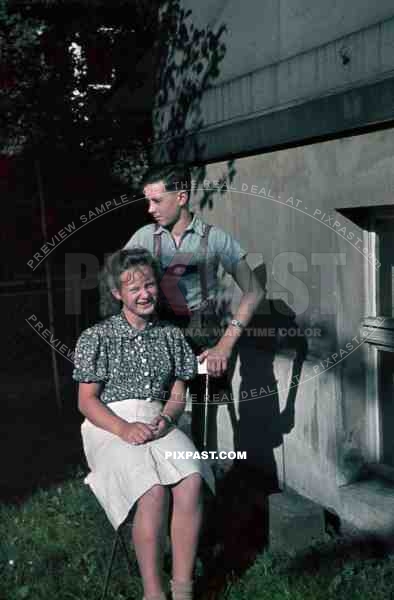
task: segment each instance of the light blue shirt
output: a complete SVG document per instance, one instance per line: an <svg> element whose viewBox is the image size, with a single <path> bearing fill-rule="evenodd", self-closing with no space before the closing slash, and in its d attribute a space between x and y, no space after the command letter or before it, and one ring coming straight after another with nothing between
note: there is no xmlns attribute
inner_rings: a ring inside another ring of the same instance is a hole
<svg viewBox="0 0 394 600"><path fill-rule="evenodd" d="M171 233L165 228L160 225L156 231L154 224L147 225L139 229L125 245L126 249L137 246L142 246L154 254L154 235L161 235L161 263L164 273L162 281L162 289L171 288L175 291L170 302L172 306L177 305L181 306L183 300L191 310L198 308L202 302L199 267L203 261L200 250L201 240L204 230L204 223L198 215L194 215L191 222L185 230L177 248ZM213 224L209 232L206 260L208 264L207 277L208 299L215 299L219 288L218 269L220 264L226 272L232 275L238 262L248 254L232 236Z"/></svg>

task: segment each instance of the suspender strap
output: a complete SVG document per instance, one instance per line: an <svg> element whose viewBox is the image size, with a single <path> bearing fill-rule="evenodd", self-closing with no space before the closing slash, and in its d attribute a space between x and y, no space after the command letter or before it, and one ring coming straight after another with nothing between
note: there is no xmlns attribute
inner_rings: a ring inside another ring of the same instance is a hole
<svg viewBox="0 0 394 600"><path fill-rule="evenodd" d="M154 251L153 253L160 263L161 255L161 234L155 234L153 235L154 247ZM157 231L159 227L159 223L155 223L155 231Z"/></svg>
<svg viewBox="0 0 394 600"><path fill-rule="evenodd" d="M201 296L202 304L206 303L208 299L208 240L209 232L211 228L211 224L204 224L204 228L203 235L200 242L200 252L199 271L200 278Z"/></svg>
<svg viewBox="0 0 394 600"><path fill-rule="evenodd" d="M200 259L198 263L199 267L199 271L201 292L201 296L202 304L206 303L208 299L208 238L211 227L211 224L204 224L204 230L200 242ZM153 238L154 244L154 255L160 262L162 250L161 243L161 234L154 234ZM155 224L155 231L159 229L159 224Z"/></svg>

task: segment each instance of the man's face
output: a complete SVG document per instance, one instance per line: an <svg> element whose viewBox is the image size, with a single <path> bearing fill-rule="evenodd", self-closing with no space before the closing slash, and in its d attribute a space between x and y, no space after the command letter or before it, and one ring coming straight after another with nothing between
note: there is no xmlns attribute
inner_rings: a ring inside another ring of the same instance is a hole
<svg viewBox="0 0 394 600"><path fill-rule="evenodd" d="M144 188L144 193L148 203L148 212L158 224L164 227L171 227L179 220L182 208L187 204L187 193L183 191L177 191L167 192L163 181L147 184Z"/></svg>

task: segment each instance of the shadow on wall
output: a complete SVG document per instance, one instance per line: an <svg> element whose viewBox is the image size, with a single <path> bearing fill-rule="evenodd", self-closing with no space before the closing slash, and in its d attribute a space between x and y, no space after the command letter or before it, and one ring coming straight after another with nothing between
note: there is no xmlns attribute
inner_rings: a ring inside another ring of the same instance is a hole
<svg viewBox="0 0 394 600"><path fill-rule="evenodd" d="M159 43L159 73L154 116L154 127L157 141L154 145L153 162L169 163L186 162L197 165L193 172L194 187L204 190L200 202L200 210L206 207L212 208L214 195L222 196L233 181L235 176L234 161L228 161L226 171L215 185L206 186L207 170L201 159L205 154L205 146L198 137L205 124L202 106L203 97L214 84L220 73L220 66L227 50L223 40L228 29L224 23L218 24L213 28L207 26L200 29L194 25L192 11L182 9L179 0L170 0L161 15L162 31L164 32Z"/></svg>
<svg viewBox="0 0 394 600"><path fill-rule="evenodd" d="M254 317L238 343L241 381L238 424L232 417L235 449L247 452L247 460L235 460L232 467L218 484L216 501L207 522L207 538L204 545L217 550L216 560L207 560L208 585L219 589L225 579L225 574L232 571L240 576L254 561L257 554L267 546L269 529L268 496L272 493L279 491L277 468L273 451L283 443L283 436L293 429L295 422L295 407L298 383L289 388L285 408L280 412L277 381L274 372L274 358L280 352L293 350L293 362L291 382L297 382L301 375L301 369L307 353L307 343L295 320L295 312L282 300L265 299L258 307ZM262 286L266 288L266 271L264 265L259 265L254 271ZM299 330L296 336L285 335L288 330ZM229 403L230 416L235 407ZM257 394L252 398L252 390L257 390Z"/></svg>
<svg viewBox="0 0 394 600"><path fill-rule="evenodd" d="M307 353L307 342L295 320L295 312L282 300L273 300L266 298L258 307L246 333L242 337L239 344L240 372L241 379L239 405L239 421L235 438L235 448L247 452L247 465L259 469L260 475L264 482L264 489L268 492L277 490L278 486L277 470L274 458L273 449L281 445L283 441L283 434L289 433L294 428L295 405L301 369ZM292 351L294 355L292 373L285 408L280 412L277 382L274 371L274 361L277 354ZM264 264L257 266L254 272L264 289L266 285L266 269Z"/></svg>

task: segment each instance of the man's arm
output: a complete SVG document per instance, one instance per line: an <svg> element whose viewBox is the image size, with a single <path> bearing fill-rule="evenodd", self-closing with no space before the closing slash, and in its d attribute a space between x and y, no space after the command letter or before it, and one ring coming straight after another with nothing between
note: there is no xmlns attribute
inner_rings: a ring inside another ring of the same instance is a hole
<svg viewBox="0 0 394 600"><path fill-rule="evenodd" d="M264 297L264 291L244 257L237 263L233 272L233 279L243 292L239 306L234 316L234 319L240 321L245 328L248 325L257 307ZM208 374L215 376L221 376L227 369L230 356L235 345L242 333L242 328L229 324L223 335L215 347L205 351L200 355L199 360L201 362L207 358L207 364Z"/></svg>

